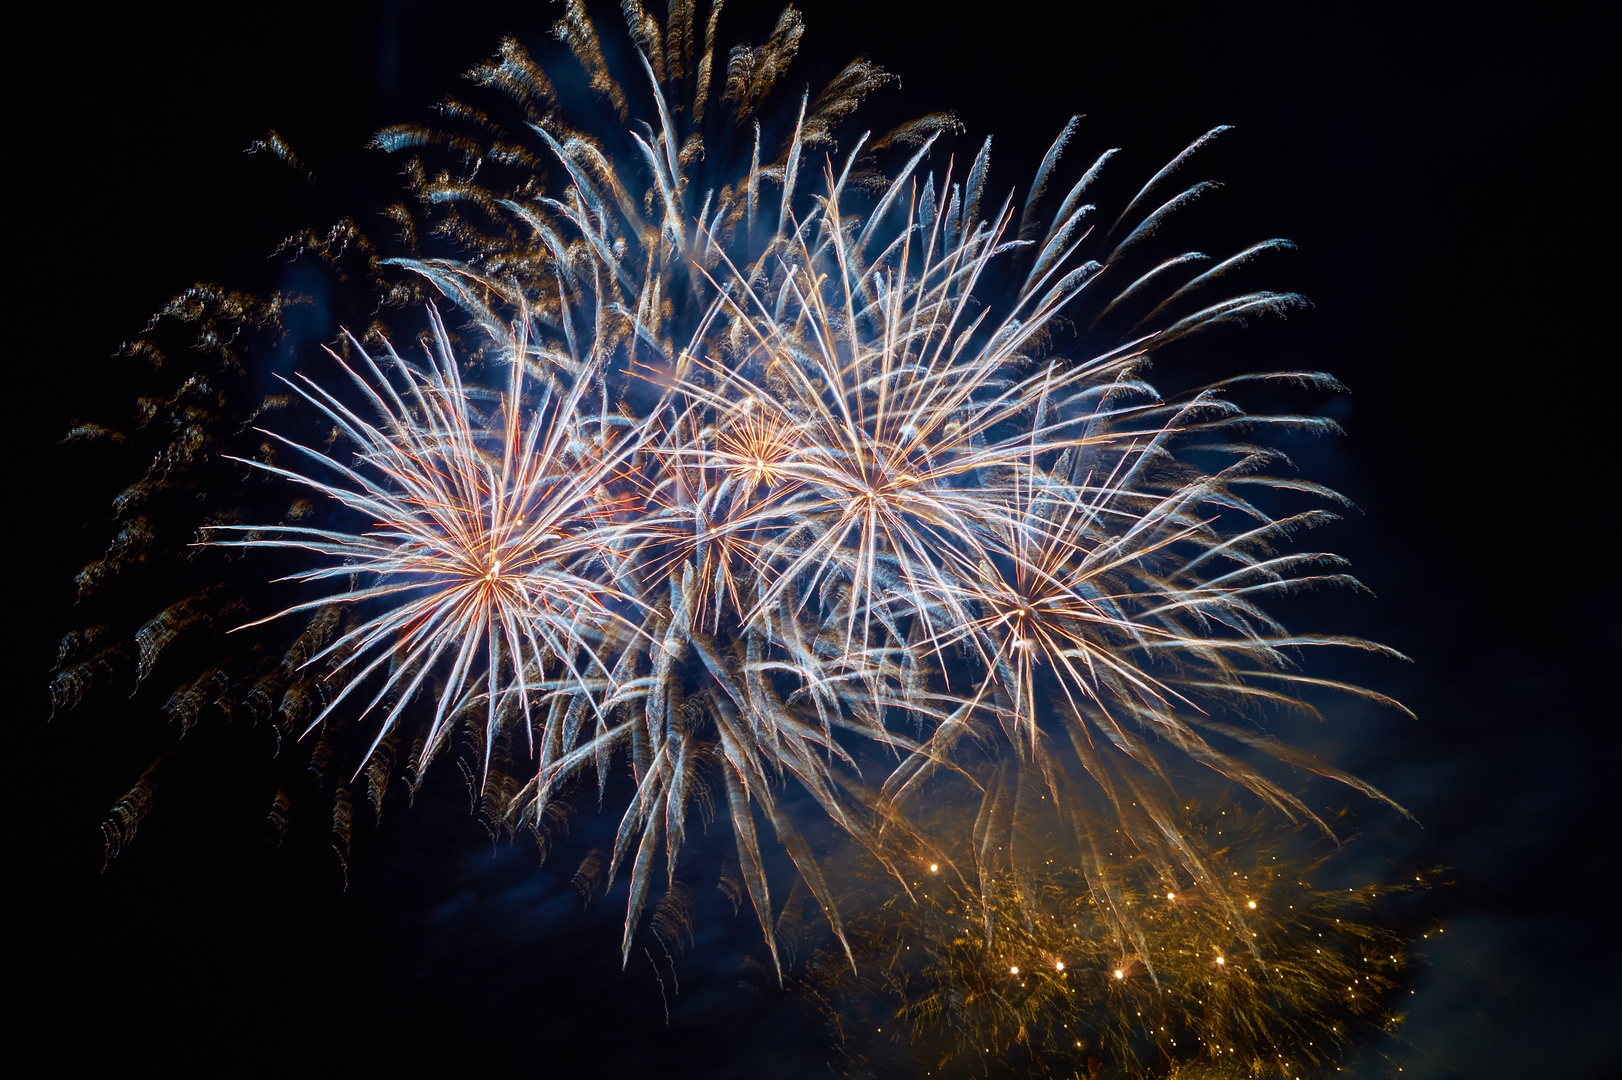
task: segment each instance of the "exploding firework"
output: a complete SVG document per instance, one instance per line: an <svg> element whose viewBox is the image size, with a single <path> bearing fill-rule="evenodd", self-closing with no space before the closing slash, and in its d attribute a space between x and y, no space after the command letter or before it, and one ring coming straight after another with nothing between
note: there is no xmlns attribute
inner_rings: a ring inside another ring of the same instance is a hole
<svg viewBox="0 0 1622 1080"><path fill-rule="evenodd" d="M167 605L132 636L85 658L90 631L67 643L55 686L62 705L134 654L137 683L187 628L245 628L167 702L189 724L207 704L245 708L311 740L317 776L336 771L334 829L348 848L348 784L364 773L376 803L408 728L412 784L466 721L482 815L497 828L546 830L569 786L627 761L636 786L606 865L631 877L624 943L627 957L662 853L671 890L691 817L722 791L747 892L778 967L763 816L842 943L841 897L782 790L789 783L902 884L897 844L951 846L926 827L928 797L1000 743L1019 765L1020 784L982 777L982 839L1009 827L1036 793L1071 815L1078 859L1108 862L1098 837L1124 834L1165 880L1188 880L1232 919L1240 901L1178 817L1177 759L1205 764L1292 818L1318 819L1254 758L1261 754L1381 794L1246 724L1258 704L1313 711L1302 695L1327 689L1387 699L1304 671L1300 650L1369 642L1292 632L1266 612L1268 597L1350 581L1331 554L1282 550L1292 534L1333 518L1321 507L1274 513L1256 491L1338 502L1333 492L1294 478L1258 431L1331 429L1314 417L1246 414L1232 397L1254 382L1335 388L1322 372L1243 376L1165 396L1144 378L1151 356L1198 332L1298 306L1299 296L1260 289L1209 300L1228 275L1287 244L1271 239L1218 262L1162 246L1166 222L1211 186L1177 182L1207 132L1108 215L1095 206L1110 150L1050 201L1076 121L1059 133L1021 205L992 197L990 140L961 163L944 152L957 122L935 113L872 138L840 127L889 76L862 59L785 109L777 132L767 105L800 40L799 14L786 10L765 46L735 48L720 75L713 9L701 35L692 5L674 5L664 27L633 3L625 7L638 62L618 79L582 6L570 3L558 29L601 107L583 122L564 108L548 74L516 40L470 74L493 104L444 103L444 126L388 128L377 145L404 158L412 201L391 208L406 250L390 260L351 224L293 242L334 262L362 257L366 287L398 312L433 294L466 321L453 328L431 315L424 361L407 362L380 329L342 342L338 381L299 377L293 394L235 410L198 375L153 409L184 418L156 468L120 498L127 517L158 491L191 485L231 508L196 524L214 550L245 546L295 559L296 601L265 606L245 587L210 587ZM279 308L213 292L182 299L171 312L223 352L243 325L274 326ZM245 443L243 419L299 400L355 457L289 435ZM256 510L280 484L310 492L275 526ZM112 578L140 544L119 540L86 586ZM504 392L475 385L474 369L507 372ZM979 893L988 935L996 921L990 884ZM238 459L264 480L221 476ZM253 362L232 352L219 382ZM1087 880L1100 903L1109 891L1103 870ZM1139 915L1116 909L1128 936Z"/></svg>
<svg viewBox="0 0 1622 1080"><path fill-rule="evenodd" d="M1177 807L1179 828L1230 887L1218 895L1193 883L1166 879L1151 859L1120 849L1075 862L1068 823L1050 807L1026 813L1021 827L996 837L994 859L984 859L961 802L943 801L928 821L932 834L957 838L933 864L922 852L895 853L910 868L908 892L856 865L834 869L860 899L846 930L860 960L856 971L819 944L814 921L785 917L778 933L812 953L793 987L814 1002L833 1027L851 1075L957 1075L1291 1077L1337 1063L1359 1036L1392 1031L1401 1023L1400 989L1415 934L1399 912L1430 885L1428 874L1403 884L1330 885L1335 858L1313 852L1298 828L1286 830L1231 803ZM1244 920L1236 919L1229 898L1238 897Z"/></svg>
<svg viewBox="0 0 1622 1080"><path fill-rule="evenodd" d="M599 653L606 625L625 621L612 606L627 599L607 583L613 575L585 576L591 565L612 560L610 480L635 447L637 433L605 425L592 432L580 406L586 384L539 399L527 427L522 420L525 347L514 342L508 393L500 399L502 417L484 417L474 411L441 322L433 312L433 344L423 368L413 368L384 342L390 366L403 377L404 398L358 341L348 341L365 375L336 361L373 403L381 425L370 423L307 379L294 389L359 447L352 465L272 435L334 476L325 481L261 461L243 462L311 489L372 522L364 535L295 525L268 530L239 525L213 526L208 533L254 532L255 538L211 541L221 547L293 549L337 560L335 564L290 575L302 582L365 578L363 586L293 606L260 622L336 605L383 606L383 613L357 623L304 662L327 665L337 690L310 726L319 726L379 669L387 671L376 694L356 716L360 723L385 699L393 699L361 761L376 751L442 658L451 663L422 752L431 757L455 716L482 698L487 720L487 747L497 732L497 717L514 708L525 715L557 696L591 702L604 691L587 676L607 670ZM549 684L540 677L550 657L567 679Z"/></svg>

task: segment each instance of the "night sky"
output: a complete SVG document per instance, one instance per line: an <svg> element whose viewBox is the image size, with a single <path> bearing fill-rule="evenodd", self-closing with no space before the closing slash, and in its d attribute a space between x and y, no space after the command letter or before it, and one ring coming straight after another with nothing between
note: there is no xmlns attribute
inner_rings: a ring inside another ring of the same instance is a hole
<svg viewBox="0 0 1622 1080"><path fill-rule="evenodd" d="M1368 812L1357 845L1373 867L1451 866L1429 904L1444 933L1422 942L1399 1059L1406 1077L1600 1077L1619 1069L1615 703L1599 684L1616 669L1613 477L1614 320L1602 290L1613 209L1598 166L1616 125L1599 114L1602 63L1616 64L1595 16L1486 17L1483 7L1411 4L1324 13L1318 6L1100 5L1045 19L1023 4L801 3L809 29L790 81L816 81L859 51L902 77L871 105L879 117L953 109L968 128L960 148L995 134L993 188L1024 181L1069 115L1084 113L1073 154L1124 146L1118 166L1144 176L1213 124L1236 125L1197 166L1224 186L1185 228L1210 251L1276 235L1298 243L1277 274L1315 306L1224 340L1263 367L1302 366L1334 372L1353 393L1324 403L1348 434L1290 446L1304 474L1348 494L1359 508L1316 541L1347 556L1375 596L1315 598L1295 622L1384 641L1415 661L1349 664L1343 672L1413 707L1419 720L1366 711L1291 736L1413 809L1418 825ZM104 1063L211 1074L442 1069L456 1075L828 1076L822 1031L798 1001L738 987L760 931L748 914L702 919L665 1005L650 965L619 971L620 896L581 907L567 853L537 870L533 845L491 845L448 764L412 810L391 805L379 830L359 826L347 876L322 846L266 842L263 743L206 725L187 734L187 768L169 776L135 843L103 874L99 821L146 764L157 701L107 693L48 723L48 674L59 636L75 623L72 575L105 544L108 500L124 481L58 440L73 422L113 410L130 385L110 355L174 292L201 278L256 290L287 283L285 260L267 258L281 236L396 197L391 162L361 147L382 124L417 120L508 32L539 46L557 12L552 5L294 3L252 9L181 4L161 14L64 12L12 42L27 54L10 99L24 126L8 151L22 242L13 247L9 328L13 444L11 712L6 752L12 992L27 1001L17 1029L64 1071ZM761 41L780 6L731 0L720 39ZM244 147L274 127L316 174L313 187ZM618 818L583 816L570 843L583 850Z"/></svg>

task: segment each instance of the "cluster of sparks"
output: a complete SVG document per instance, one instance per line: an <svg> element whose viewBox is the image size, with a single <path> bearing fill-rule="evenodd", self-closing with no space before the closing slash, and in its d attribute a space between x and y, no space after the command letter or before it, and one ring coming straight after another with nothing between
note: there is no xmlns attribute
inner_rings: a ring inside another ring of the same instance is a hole
<svg viewBox="0 0 1622 1080"><path fill-rule="evenodd" d="M652 185L643 201L595 144L545 121L531 126L568 179L563 192L494 198L536 237L523 274L447 259L405 261L469 313L511 375L493 415L478 415L437 316L426 368L414 369L383 343L404 396L357 341L351 380L382 420L375 425L308 379L295 388L359 447L352 465L293 444L329 478L261 464L373 519L366 533L292 527L229 543L298 549L340 560L296 576L307 582L359 575L365 584L292 605L281 616L337 604L369 612L308 662L333 658L325 720L362 685L372 686L376 749L441 663L447 663L422 760L432 756L455 716L480 713L485 748L521 729L535 770L504 808L516 820L538 820L561 783L628 752L637 783L609 869L632 863L627 951L661 846L672 881L690 807L720 772L750 895L766 929L772 909L751 807L761 806L838 933L837 900L773 790L792 778L849 834L873 850L962 748L1001 728L1012 753L1039 765L1055 800L1070 762L1091 778L1140 843L1201 876L1200 858L1168 813L1166 749L1216 769L1290 815L1314 816L1293 793L1209 739L1211 731L1377 793L1358 781L1212 714L1237 702L1292 701L1293 686L1324 683L1298 673L1289 647L1367 642L1290 634L1259 606L1268 595L1346 578L1320 570L1332 556L1274 551L1278 539L1329 516L1317 509L1275 518L1245 497L1247 487L1333 493L1268 471L1280 456L1246 436L1258 424L1213 387L1165 401L1139 375L1150 351L1213 324L1290 306L1297 297L1256 291L1206 304L1091 355L1051 350L1057 319L1094 295L1170 211L1201 193L1199 183L1165 199L1159 189L1211 132L1162 170L1108 226L1085 200L1109 153L1081 175L1045 229L1031 199L1017 228L1011 200L982 217L990 142L965 173L921 171L941 131L931 132L873 198L848 190L866 135L800 200L810 122L805 103L775 175L782 190L775 231L754 227L761 180L759 129L748 175L701 197L665 96L674 80L643 67L657 125L632 136ZM1162 262L1097 303L1106 315L1166 268ZM1055 143L1032 190L1045 190L1075 123ZM1270 377L1333 386L1328 376L1297 371ZM1227 459L1214 471L1190 464L1196 451ZM1267 423L1323 426L1310 418L1271 416Z"/></svg>
<svg viewBox="0 0 1622 1080"><path fill-rule="evenodd" d="M216 524L204 539L301 559L294 602L247 625L307 620L280 671L307 672L324 703L302 726L362 731L355 771L383 776L403 728L421 724L412 768L419 774L464 723L483 755L478 781L492 817L541 832L570 785L628 762L635 785L606 868L632 878L623 945L628 958L661 854L672 889L691 817L722 803L736 843L740 876L782 977L761 818L787 851L853 971L858 958L834 888L783 790L792 784L909 896L920 864L957 883L940 893L983 975L1005 959L1034 995L1072 991L1075 968L1115 970L1122 994L1183 976L1110 862L1107 837L1201 894L1204 915L1242 926L1248 904L1180 814L1173 761L1203 764L1291 818L1324 823L1253 759L1264 755L1386 798L1364 782L1232 720L1261 705L1313 712L1304 695L1329 690L1394 701L1302 671L1300 650L1323 645L1387 651L1351 638L1292 633L1265 610L1270 596L1350 581L1330 553L1281 550L1290 536L1334 517L1319 506L1272 513L1253 493L1336 503L1335 493L1298 479L1256 430L1331 428L1314 417L1246 414L1228 393L1258 380L1336 389L1316 371L1246 376L1165 397L1143 378L1150 355L1201 330L1295 307L1296 295L1254 290L1212 300L1197 296L1284 242L1266 240L1164 290L1164 282L1210 261L1198 252L1155 253L1161 226L1211 185L1174 183L1207 132L1108 216L1091 202L1112 150L1097 157L1053 208L1045 201L1077 122L1053 143L1023 205L991 198L989 139L965 168L936 149L957 123L940 114L838 146L832 133L888 75L860 59L802 100L775 156L755 117L798 45L799 14L787 9L767 44L716 62L715 19L695 34L692 5L673 5L665 28L632 0L624 5L640 61L634 91L612 77L585 9L572 1L557 31L620 121L641 110L621 161L608 149L624 123L594 139L567 123L548 75L514 40L471 76L523 117L524 137L457 100L441 110L470 131L389 128L377 143L411 158L405 171L448 254L372 261L372 271L405 275L384 298L431 291L462 318L453 328L431 307L420 359L375 330L329 353L339 381L297 376L290 388L352 454L273 434L247 464L317 498L315 524ZM1001 849L1037 797L1066 821L1071 876L1032 884ZM1063 949L1002 909L1033 887L1109 913L1107 935L1076 919ZM969 777L983 797L971 837L930 825L929 793ZM941 988L963 981L958 946L937 945ZM499 391L463 379L473 353L506 380ZM750 148L735 174L704 141ZM404 204L390 210L416 248L417 218ZM461 165L434 173L420 156L442 151Z"/></svg>
<svg viewBox="0 0 1622 1080"><path fill-rule="evenodd" d="M855 972L835 952L817 950L796 987L817 1002L837 1032L849 1070L860 1075L911 1075L920 1067L932 1075L1091 1075L1106 1061L1127 1075L1292 1077L1320 1075L1359 1031L1399 1025L1390 995L1407 963L1407 942L1381 910L1401 894L1426 887L1422 878L1407 886L1334 887L1315 882L1327 860L1304 853L1295 837L1231 805L1178 807L1184 833L1215 842L1211 868L1230 883L1220 894L1188 880L1170 881L1146 858L1075 859L1060 814L1034 814L1003 839L1003 857L986 864L961 846L939 863L912 862L911 895L900 896L858 865L838 869L863 894L847 932L861 963ZM968 830L935 820L934 833L963 836ZM942 800L939 816L961 815L963 802Z"/></svg>

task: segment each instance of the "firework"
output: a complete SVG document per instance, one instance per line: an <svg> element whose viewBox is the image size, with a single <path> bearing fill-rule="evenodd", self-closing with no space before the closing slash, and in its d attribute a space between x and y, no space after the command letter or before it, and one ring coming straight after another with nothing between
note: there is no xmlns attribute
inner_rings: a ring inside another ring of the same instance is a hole
<svg viewBox="0 0 1622 1080"><path fill-rule="evenodd" d="M1205 764L1289 816L1318 820L1251 752L1383 794L1243 723L1259 704L1312 711L1301 695L1326 689L1388 699L1302 670L1299 650L1322 645L1384 651L1356 639L1293 633L1265 611L1269 596L1351 581L1332 554L1280 550L1291 534L1333 518L1325 509L1270 513L1252 495L1260 489L1337 502L1333 491L1290 477L1258 431L1333 428L1314 417L1245 414L1230 394L1257 380L1335 388L1322 372L1244 376L1163 397L1144 377L1151 355L1197 332L1298 306L1299 296L1265 290L1200 298L1283 241L1267 240L1222 261L1162 248L1166 222L1212 186L1176 182L1193 155L1223 129L1199 137L1110 215L1095 206L1112 150L1085 168L1047 216L1075 120L1054 141L1022 205L991 197L989 139L963 167L943 149L957 122L937 113L874 137L840 129L886 73L860 60L771 119L771 92L798 47L800 16L788 9L765 46L736 48L719 79L714 14L699 35L692 5L674 5L664 28L634 3L624 6L639 62L625 80L610 69L585 9L571 3L558 29L604 109L584 122L567 115L548 75L516 41L470 74L507 112L446 100L443 127L390 127L377 145L403 156L414 204L390 209L408 251L389 260L351 224L294 243L339 263L357 252L379 301L397 308L434 294L466 320L455 330L432 315L424 364L349 339L345 390L304 378L293 388L358 455L352 463L289 437L223 455L232 416L210 416L206 461L237 460L324 498L321 524L269 526L245 510L206 523L210 543L315 555L295 583L359 582L267 613L241 597L190 596L139 630L140 674L185 625L231 621L249 642L171 696L170 703L231 699L230 685L313 738L323 771L342 730L356 737L352 776L384 784L402 727L415 727L414 777L446 746L462 717L478 755L482 813L499 828L543 830L569 785L627 760L636 784L606 866L631 878L623 952L628 956L662 850L671 890L692 811L723 791L744 885L779 967L758 814L768 822L841 943L840 897L780 790L791 781L854 843L905 884L896 844L943 845L921 826L928 794L1000 740L1019 763L1019 785L983 777L977 874L991 882L990 844L1037 791L1070 816L1079 859L1103 860L1097 837L1125 834L1166 880L1189 879L1233 919L1244 912L1178 816L1173 760ZM479 388L464 373L473 360L509 374L502 394ZM64 701L80 692L87 662L68 657L58 678ZM990 885L980 893L988 941L996 923ZM307 619L289 648L268 635ZM276 464L288 451L320 470Z"/></svg>
<svg viewBox="0 0 1622 1080"><path fill-rule="evenodd" d="M910 895L855 865L837 869L861 900L847 930L861 961L856 974L835 954L817 947L794 984L831 1023L853 1075L911 1075L919 1065L939 1075L1297 1076L1336 1063L1359 1034L1394 1029L1402 1020L1397 998L1413 935L1392 912L1403 896L1429 887L1423 874L1408 884L1328 885L1334 860L1310 853L1295 830L1282 830L1231 803L1178 806L1179 827L1239 899L1247 919L1236 923L1226 895L1162 877L1152 860L1120 850L1076 863L1061 813L1030 811L1016 835L1004 836L1001 861L977 869L969 822L946 801L929 819L933 833L958 839L935 864L909 852ZM779 934L813 946L818 929L810 920L786 920Z"/></svg>
<svg viewBox="0 0 1622 1080"><path fill-rule="evenodd" d="M307 378L293 388L359 447L352 464L270 434L334 476L326 481L258 460L243 463L303 485L372 522L365 534L306 527L212 526L208 533L251 532L256 538L211 541L221 547L293 549L339 560L337 564L290 575L299 583L362 578L361 586L295 605L245 627L340 604L385 609L347 630L304 662L326 665L337 690L309 727L319 726L377 671L386 672L376 693L356 717L360 722L385 699L393 699L361 764L389 734L442 658L450 664L423 750L425 761L446 735L449 721L483 697L489 739L496 735L497 717L510 708L525 714L560 694L592 703L613 688L600 649L606 625L625 620L613 607L627 599L612 586L612 571L588 574L614 557L608 482L636 446L637 431L591 428L580 407L584 381L569 390L549 386L524 424L526 350L521 340L511 345L511 380L496 418L476 413L437 312L432 312L433 338L422 369L411 366L384 340L388 361L406 385L403 398L360 342L348 339L362 375L334 354L333 358L371 402L381 423L372 424ZM567 677L562 683L542 678L548 658Z"/></svg>

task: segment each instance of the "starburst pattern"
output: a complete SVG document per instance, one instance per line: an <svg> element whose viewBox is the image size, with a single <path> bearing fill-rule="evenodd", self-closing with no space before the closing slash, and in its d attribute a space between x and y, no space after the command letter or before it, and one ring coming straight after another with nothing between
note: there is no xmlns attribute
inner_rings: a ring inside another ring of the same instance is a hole
<svg viewBox="0 0 1622 1080"><path fill-rule="evenodd" d="M386 360L404 384L403 397L361 343L348 339L359 370L330 354L374 408L380 422L372 423L306 377L291 386L358 447L352 465L267 432L335 477L327 481L259 460L244 463L309 488L372 522L364 534L309 527L214 526L210 532L252 532L255 538L213 541L223 547L296 549L340 561L289 576L299 583L361 578L360 586L299 603L246 627L335 604L383 608L308 657L306 665L334 658L327 671L339 688L309 727L320 725L381 670L380 684L358 718L393 699L362 762L376 750L442 660L450 662L423 753L430 756L446 733L448 721L482 695L490 735L509 706L524 714L560 692L595 702L607 665L598 651L611 624L633 625L615 609L626 601L602 566L614 562L612 478L638 442L636 430L583 432L580 411L583 383L570 390L549 385L525 420L524 343L512 343L509 387L492 418L476 411L437 312L431 312L433 335L421 369L405 362L385 339ZM548 665L567 677L560 685L542 676Z"/></svg>
<svg viewBox="0 0 1622 1080"><path fill-rule="evenodd" d="M662 851L671 890L691 817L724 802L746 893L778 965L762 816L842 942L840 899L784 789L790 784L906 888L894 838L928 847L920 810L941 776L972 773L978 756L1009 754L1074 820L1076 841L1120 828L1165 876L1186 875L1237 911L1175 814L1177 760L1209 766L1287 815L1317 819L1257 758L1259 753L1383 795L1244 723L1258 704L1311 711L1306 691L1381 695L1309 674L1301 650L1371 643L1289 631L1263 605L1274 594L1351 582L1331 554L1284 550L1290 536L1333 517L1320 507L1273 512L1284 496L1340 502L1335 493L1292 477L1266 431L1333 429L1314 417L1247 414L1234 399L1259 380L1335 389L1322 372L1245 376L1164 395L1146 380L1148 361L1198 332L1299 307L1300 296L1260 288L1200 299L1286 243L1268 239L1221 261L1164 247L1168 223L1213 186L1179 181L1208 131L1104 215L1107 150L1051 200L1077 121L1057 137L1022 203L990 200L990 140L963 167L945 152L958 123L934 113L872 138L840 127L890 76L861 59L783 110L771 95L799 46L800 16L789 8L764 46L735 48L720 77L714 13L700 34L693 5L674 5L663 28L635 2L624 7L639 59L625 80L609 66L583 5L571 2L557 31L605 109L583 121L565 114L548 74L516 40L469 74L494 99L489 110L447 99L440 127L390 127L376 144L402 156L413 202L390 208L407 251L386 261L352 224L294 242L336 262L357 251L383 304L434 297L464 320L450 328L433 315L422 365L348 341L344 389L302 379L293 389L352 446L353 463L294 440L231 456L325 499L315 525L213 524L213 543L300 552L320 562L291 576L305 588L358 579L248 624L309 617L293 648L264 651L244 685L326 739L341 724L364 732L352 774L383 775L402 728L418 725L417 776L465 718L479 758L480 811L497 827L545 829L571 784L628 762L634 785L606 870L631 876L623 951L628 958ZM141 628L139 675L204 604L190 596ZM979 874L992 874L984 841L1018 812L1006 785L982 784ZM199 700L231 670L225 660L170 700ZM473 365L509 372L504 393L476 386ZM59 674L65 698L78 693L80 664ZM307 472L272 460L287 450L318 468Z"/></svg>

